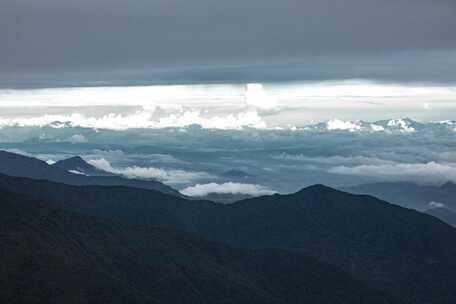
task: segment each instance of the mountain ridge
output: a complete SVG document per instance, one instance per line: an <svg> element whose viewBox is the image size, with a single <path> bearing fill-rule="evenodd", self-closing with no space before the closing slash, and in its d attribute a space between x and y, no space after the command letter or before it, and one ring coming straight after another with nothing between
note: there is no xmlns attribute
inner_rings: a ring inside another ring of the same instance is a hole
<svg viewBox="0 0 456 304"><path fill-rule="evenodd" d="M253 251L234 249L207 241L181 232L154 227L135 227L120 223L79 214L52 207L11 192L0 191L0 255L3 265L0 269L0 301L7 303L159 303L178 304L182 303L267 304L318 303L329 304L339 301L356 304L360 302L379 304L393 304L400 303L389 296L373 290L342 272L332 267L297 253L275 250Z"/></svg>
<svg viewBox="0 0 456 304"><path fill-rule="evenodd" d="M85 161L81 156L74 156L69 158L58 161L51 165L67 171L78 171L86 175L113 176L114 174L108 172L103 170L99 169Z"/></svg>
<svg viewBox="0 0 456 304"><path fill-rule="evenodd" d="M147 180L129 179L113 175L103 176L86 176L82 174L75 174L63 169L58 166L50 165L43 161L36 158L21 155L1 150L0 151L0 173L12 176L17 176L38 179L45 179L59 183L63 183L73 185L104 185L106 186L115 185L141 188L155 190L181 197L184 197L181 193L169 186L154 180Z"/></svg>
<svg viewBox="0 0 456 304"><path fill-rule="evenodd" d="M322 261L336 266L368 284L412 303L449 303L456 298L456 283L439 284L456 274L456 230L435 218L410 209L406 209L366 195L355 195L320 185L308 187L294 194L266 196L248 199L229 205L214 204L208 201L190 201L151 190L135 189L125 187L73 186L0 175L0 188L33 196L37 199L60 203L59 207L83 213L138 225L155 225L175 228L199 235L212 241L222 242L235 247L252 249L273 248L297 251L317 258Z"/></svg>

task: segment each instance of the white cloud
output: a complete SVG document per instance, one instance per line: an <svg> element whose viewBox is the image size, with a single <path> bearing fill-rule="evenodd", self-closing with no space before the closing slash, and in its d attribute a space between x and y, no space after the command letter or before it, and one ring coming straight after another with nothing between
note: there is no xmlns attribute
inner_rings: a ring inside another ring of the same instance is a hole
<svg viewBox="0 0 456 304"><path fill-rule="evenodd" d="M68 170L68 172L75 174L82 175L86 175L86 174L80 171L76 170Z"/></svg>
<svg viewBox="0 0 456 304"><path fill-rule="evenodd" d="M143 109L132 114L125 115L112 113L99 117L88 116L77 113L66 115L52 115L48 114L35 117L30 117L0 118L0 126L12 126L29 127L33 126L40 127L49 126L59 128L66 126L102 129L123 130L134 128L157 128L180 127L187 127L195 124L208 129L242 129L243 127L266 128L266 124L257 112L253 110L235 114L208 116L201 115L201 111L195 110L191 110L170 114L167 116L156 118L151 111Z"/></svg>
<svg viewBox="0 0 456 304"><path fill-rule="evenodd" d="M329 169L329 172L340 174L364 176L375 177L382 180L405 181L412 181L420 183L435 184L440 184L449 181L456 182L456 163L447 163L443 164L435 162L429 162L427 163L423 163L403 164L399 163L395 164L371 165L363 165L350 167L346 166L339 166Z"/></svg>
<svg viewBox="0 0 456 304"><path fill-rule="evenodd" d="M69 142L73 144L77 144L86 143L88 142L88 139L84 136L80 134L76 134L71 136L66 140Z"/></svg>
<svg viewBox="0 0 456 304"><path fill-rule="evenodd" d="M252 184L246 184L240 183L229 182L221 184L216 183L200 184L188 187L180 191L182 194L190 196L204 196L210 193L227 194L244 194L256 196L261 195L270 195L276 193L264 186Z"/></svg>
<svg viewBox="0 0 456 304"><path fill-rule="evenodd" d="M445 208L446 206L445 204L438 202L430 201L432 202L428 202L430 203L428 204L430 208Z"/></svg>
<svg viewBox="0 0 456 304"><path fill-rule="evenodd" d="M247 105L253 106L260 109L269 110L275 108L278 104L276 100L266 92L262 84L258 83L251 83L246 85L246 94L245 96Z"/></svg>
<svg viewBox="0 0 456 304"><path fill-rule="evenodd" d="M99 128L125 129L130 128L147 128L167 126L177 127L192 124L199 124L206 128L219 128L234 129L246 126L261 128L266 125L265 121L256 117L264 114L268 127L286 127L292 125L300 127L313 121L326 121L338 113L338 117L345 120L361 120L363 114L373 120L382 120L400 116L419 115L421 119L449 119L456 106L454 102L456 95L454 88L445 86L417 86L394 84L386 84L364 81L333 81L318 83L303 82L299 83L237 84L140 86L55 88L41 89L0 89L0 108L8 108L8 112L0 114L0 127L13 125L44 126L56 121L68 122L72 125ZM358 127L342 123L335 121L335 129L353 130ZM129 108L128 113L119 114L120 108ZM417 107L422 109L423 105L429 110L416 112ZM55 124L54 127L62 127L66 124ZM139 108L144 110L131 113Z"/></svg>
<svg viewBox="0 0 456 304"><path fill-rule="evenodd" d="M408 124L405 120L401 119L393 119L395 120L390 120L387 125L391 127L396 127L400 129L402 133L403 132L407 132L412 133L410 132L415 132L415 129Z"/></svg>
<svg viewBox="0 0 456 304"><path fill-rule="evenodd" d="M378 125L374 124L371 124L370 126L372 130L372 131L377 132L383 131L385 130L383 126Z"/></svg>
<svg viewBox="0 0 456 304"><path fill-rule="evenodd" d="M156 128L177 127L186 127L195 124L199 125L204 128L211 129L242 129L243 127L266 128L266 124L256 111L249 111L236 114L231 114L224 116L203 117L199 111L187 111L179 114L173 114L167 117L160 118L159 121L152 126Z"/></svg>
<svg viewBox="0 0 456 304"><path fill-rule="evenodd" d="M199 172L180 170L173 169L171 170L161 169L163 168L133 166L118 168L113 167L110 162L103 158L98 159L94 159L87 161L92 165L102 170L127 177L127 178L148 179L152 179L161 181L167 183L172 184L176 184L189 183L196 180L212 178L214 177L205 172Z"/></svg>
<svg viewBox="0 0 456 304"><path fill-rule="evenodd" d="M354 131L360 130L362 128L357 124L349 121L345 121L337 119L334 119L327 122L327 129L330 130L345 130L353 132Z"/></svg>

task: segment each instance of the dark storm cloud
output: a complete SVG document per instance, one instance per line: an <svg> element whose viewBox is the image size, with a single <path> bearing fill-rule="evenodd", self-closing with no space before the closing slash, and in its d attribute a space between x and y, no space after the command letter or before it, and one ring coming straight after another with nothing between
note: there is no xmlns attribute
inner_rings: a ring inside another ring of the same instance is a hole
<svg viewBox="0 0 456 304"><path fill-rule="evenodd" d="M392 57L401 58L409 54L419 54L416 60L409 60L408 66L415 67L424 60L431 61L432 69L441 69L441 61L451 60L456 44L453 33L456 26L456 3L452 0L348 0L344 1L324 0L247 0L214 1L208 0L156 0L150 1L90 0L1 0L0 5L0 70L9 75L55 71L85 72L90 71L122 71L173 66L252 64L300 62L305 65L329 62L332 68L307 77L317 79L326 77L319 74L343 73L337 70L339 63L353 62L362 57L367 63L364 70L382 72L375 62L382 64ZM246 71L235 71L233 78L245 76ZM293 74L297 78L307 78L306 71ZM435 52L441 56L436 63L431 58ZM349 76L363 75L362 71L354 71ZM441 70L434 74L442 75Z"/></svg>

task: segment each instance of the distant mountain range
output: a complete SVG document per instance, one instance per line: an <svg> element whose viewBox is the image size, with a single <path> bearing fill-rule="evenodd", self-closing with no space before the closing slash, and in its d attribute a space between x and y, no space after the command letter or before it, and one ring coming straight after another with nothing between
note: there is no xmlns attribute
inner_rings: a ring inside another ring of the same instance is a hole
<svg viewBox="0 0 456 304"><path fill-rule="evenodd" d="M402 182L383 182L381 183L372 183L343 188L343 190L353 193L372 195L393 203L409 208L420 210L425 210L430 208L430 203L435 202L443 204L452 209L456 209L456 184L449 182L440 186L424 185L420 185L412 183Z"/></svg>
<svg viewBox="0 0 456 304"><path fill-rule="evenodd" d="M62 169L71 173L81 174L89 176L115 176L112 173L99 169L92 165L88 163L82 158L79 156L75 156L70 158L61 160L56 162L52 166Z"/></svg>
<svg viewBox="0 0 456 304"><path fill-rule="evenodd" d="M107 173L92 166L79 157L74 157L57 163L52 165L38 159L0 150L0 173L12 176L19 176L37 179L43 179L71 185L103 185L110 186L112 185L134 187L155 190L165 193L183 197L178 191L160 182L152 180L147 180L129 179Z"/></svg>
<svg viewBox="0 0 456 304"><path fill-rule="evenodd" d="M448 182L440 186L424 185L420 185L412 183L400 182L384 182L382 183L377 183L365 184L344 188L341 190L359 194L369 194L401 206L418 210L434 216L454 226L456 223L456 183Z"/></svg>
<svg viewBox="0 0 456 304"><path fill-rule="evenodd" d="M426 209L425 213L440 219L445 222L455 227L456 227L456 212L447 208L432 208L427 210Z"/></svg>
<svg viewBox="0 0 456 304"><path fill-rule="evenodd" d="M273 304L288 303L354 303L393 304L399 302L384 294L375 291L339 270L297 253L275 250L252 251L235 249L202 240L184 233L160 228L144 227L135 227L107 220L103 220L55 208L50 203L39 203L21 195L0 191L0 259L2 263L0 270L0 303L132 303L219 303L234 304L269 303Z"/></svg>
<svg viewBox="0 0 456 304"><path fill-rule="evenodd" d="M326 132L327 131L339 131L362 132L376 132L399 133L408 133L432 131L433 132L454 132L456 126L456 122L452 121L421 122L408 118L402 118L400 119L396 119L382 120L373 122L363 121L346 121L338 119L334 119L329 121L305 126L304 129L310 131Z"/></svg>
<svg viewBox="0 0 456 304"><path fill-rule="evenodd" d="M253 195L237 193L209 193L205 195L198 197L191 197L194 199L207 200L219 203L226 204L231 204L239 201L245 199L254 197Z"/></svg>
<svg viewBox="0 0 456 304"><path fill-rule="evenodd" d="M293 194L266 196L244 200L230 205L215 204L209 201L194 201L152 190L119 186L75 186L41 180L0 175L0 190L21 194L62 209L139 226L159 226L182 230L215 241L239 248L254 250L273 248L308 255L335 266L372 287L388 293L409 303L452 303L456 301L456 281L452 279L456 276L456 229L431 216L412 210L399 207L366 195L355 195L339 191L320 185L311 186Z"/></svg>
<svg viewBox="0 0 456 304"><path fill-rule="evenodd" d="M439 132L454 132L456 125L456 121L444 120L446 121L419 121L406 117L401 118L396 118L374 121L333 119L328 121L324 121L312 124L303 125L298 127L294 126L281 126L280 131L288 130L292 132L300 130L323 132L341 131L358 132L376 132L399 133L428 132L426 131ZM105 125L101 128L84 126L78 126L78 124L70 121L60 121L58 120L49 122L44 125L41 121L39 126L37 125L34 127L59 129L68 128L86 128L110 130ZM189 132L197 131L198 132L204 129L210 129L198 124L186 125L188 126L174 127L174 129L184 129ZM17 121L5 121L3 127L6 128L12 128L18 125ZM260 130L265 129L260 127L259 128L243 126L243 129ZM217 130L225 131L230 129L221 128ZM141 129L154 129L145 127Z"/></svg>

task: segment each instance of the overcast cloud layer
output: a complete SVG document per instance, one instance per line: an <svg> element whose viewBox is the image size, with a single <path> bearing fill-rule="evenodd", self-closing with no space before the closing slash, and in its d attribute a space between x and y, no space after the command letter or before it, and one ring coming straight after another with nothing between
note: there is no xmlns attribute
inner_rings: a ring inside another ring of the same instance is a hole
<svg viewBox="0 0 456 304"><path fill-rule="evenodd" d="M456 48L454 33L456 26L456 3L452 0L348 0L344 1L316 0L247 0L215 1L203 0L188 1L182 0L137 0L126 3L119 0L40 0L1 0L0 5L0 68L2 85L46 83L46 76L55 86L71 78L87 81L127 80L131 82L148 80L177 82L184 81L206 82L211 81L227 82L253 80L364 78L440 81L451 82L455 65L454 52ZM264 63L287 64L297 62L286 68L270 67L264 69L255 65ZM210 65L220 67L210 70L192 68ZM156 71L157 67L169 69Z"/></svg>

